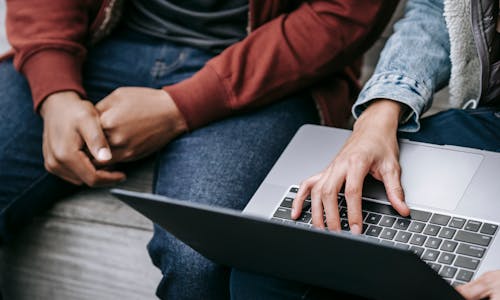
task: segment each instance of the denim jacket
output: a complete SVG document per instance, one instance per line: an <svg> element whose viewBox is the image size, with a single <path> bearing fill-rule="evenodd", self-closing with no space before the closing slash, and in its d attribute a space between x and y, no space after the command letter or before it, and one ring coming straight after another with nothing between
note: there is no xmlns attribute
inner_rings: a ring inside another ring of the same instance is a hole
<svg viewBox="0 0 500 300"><path fill-rule="evenodd" d="M353 114L357 118L367 106L370 101L379 98L391 99L407 105L410 109L404 116L399 129L403 131L417 131L420 127L419 118L432 104L433 94L448 84L451 75L455 82L454 73L469 73L462 69L458 72L453 72L453 67L457 68L464 64L462 60L459 65L454 59L454 48L461 48L463 43L457 47L464 35L471 39L472 47L471 52L477 59L477 73L471 74L456 85L460 86L469 85L465 94L458 95L460 99L455 101L455 105L470 100L476 103L480 98L483 103L493 97L497 98L495 88L490 82L496 83L497 78L486 78L492 76L497 77L496 66L492 61L484 62L485 57L494 57L489 53L481 53L481 45L479 37L485 35L478 31L479 27L486 31L493 26L484 23L493 20L487 16L493 4L498 5L497 1L480 0L481 4L477 1L461 0L447 6L444 0L409 0L406 7L404 17L395 24L394 33L389 39L381 55L374 74L365 85L352 109ZM471 5L473 14L464 16L463 22L471 34L465 34L461 37L452 36L452 41L450 46L450 30L456 29L450 21L450 14L460 15L471 10ZM478 88L489 82L490 89L485 93ZM485 11L480 11L477 7L486 7ZM461 58L471 64L469 58ZM450 60L450 47L452 53ZM458 9L459 4L463 5Z"/></svg>

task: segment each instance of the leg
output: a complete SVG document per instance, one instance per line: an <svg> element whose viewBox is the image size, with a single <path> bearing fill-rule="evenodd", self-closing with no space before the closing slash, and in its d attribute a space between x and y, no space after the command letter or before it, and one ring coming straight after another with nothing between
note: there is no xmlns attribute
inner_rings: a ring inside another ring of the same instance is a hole
<svg viewBox="0 0 500 300"><path fill-rule="evenodd" d="M16 229L29 220L38 212L49 205L55 200L73 191L75 188L56 177L47 173L44 168L42 149L43 120L33 110L31 93L28 85L23 76L15 71L11 60L0 63L0 89L1 93L0 102L0 166L0 239L7 240L11 230Z"/></svg>
<svg viewBox="0 0 500 300"><path fill-rule="evenodd" d="M500 152L500 108L480 108L475 110L467 110L451 109L437 114L421 120L421 128L419 132L413 133L401 133L400 137L422 142L438 144L443 144L475 148L491 151Z"/></svg>
<svg viewBox="0 0 500 300"><path fill-rule="evenodd" d="M223 120L183 136L169 144L160 154L155 190L159 194L175 198L242 210L300 125L308 123L318 123L318 118L311 98L303 96L288 99L254 112L248 113ZM154 236L148 247L153 263L162 270L163 278L156 295L163 299L225 299L229 297L229 270L209 261L156 225Z"/></svg>

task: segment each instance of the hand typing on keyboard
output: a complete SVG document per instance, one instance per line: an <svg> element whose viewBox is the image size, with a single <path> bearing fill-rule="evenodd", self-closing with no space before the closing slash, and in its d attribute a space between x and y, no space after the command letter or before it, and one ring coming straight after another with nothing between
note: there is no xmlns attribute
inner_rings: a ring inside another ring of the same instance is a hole
<svg viewBox="0 0 500 300"><path fill-rule="evenodd" d="M296 219L301 216L303 204L307 197L311 195L311 204L312 224L320 229L327 226L329 230L340 231L341 227L337 196L343 185L345 184L345 196L347 204L348 223L352 233L358 234L362 233L362 190L365 177L369 174L384 183L388 198L394 209L403 216L408 216L410 211L404 201L404 195L400 180L399 150L396 135L401 107L399 103L389 100L378 100L369 106L355 123L353 133L337 156L324 171L306 180L302 183L292 206L291 218ZM324 213L326 217L326 225L324 221Z"/></svg>
<svg viewBox="0 0 500 300"><path fill-rule="evenodd" d="M484 274L477 279L471 282L464 285L458 286L457 289L462 295L465 299L469 300L490 299L500 299L500 270L489 272Z"/></svg>

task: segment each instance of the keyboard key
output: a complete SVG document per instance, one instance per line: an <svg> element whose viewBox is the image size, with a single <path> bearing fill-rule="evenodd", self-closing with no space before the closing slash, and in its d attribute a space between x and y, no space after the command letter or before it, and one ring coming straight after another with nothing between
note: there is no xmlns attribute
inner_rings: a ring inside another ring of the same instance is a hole
<svg viewBox="0 0 500 300"><path fill-rule="evenodd" d="M498 227L497 225L486 223L484 223L481 229L480 233L492 235L494 235Z"/></svg>
<svg viewBox="0 0 500 300"><path fill-rule="evenodd" d="M417 222L413 221L410 225L408 229L409 231L417 233L421 233L423 230L425 226L425 223Z"/></svg>
<svg viewBox="0 0 500 300"><path fill-rule="evenodd" d="M395 242L390 241L386 240L381 240L381 241L380 243L384 245L391 246L395 246Z"/></svg>
<svg viewBox="0 0 500 300"><path fill-rule="evenodd" d="M442 245L440 250L446 251L449 252L454 252L458 244L457 242L451 241L447 241L445 240Z"/></svg>
<svg viewBox="0 0 500 300"><path fill-rule="evenodd" d="M285 197L281 204L280 205L281 207L290 208L292 207L292 204L294 199L289 197Z"/></svg>
<svg viewBox="0 0 500 300"><path fill-rule="evenodd" d="M453 262L456 256L456 255L444 252L442 252L438 260L438 262L442 263L443 264L451 265Z"/></svg>
<svg viewBox="0 0 500 300"><path fill-rule="evenodd" d="M422 235L416 234L414 234L410 241L411 244L421 246L423 245L426 239L426 237Z"/></svg>
<svg viewBox="0 0 500 300"><path fill-rule="evenodd" d="M396 234L395 241L396 241L404 243L407 243L409 240L412 234L408 232L400 231Z"/></svg>
<svg viewBox="0 0 500 300"><path fill-rule="evenodd" d="M466 283L458 281L453 281L452 286L456 288L457 287Z"/></svg>
<svg viewBox="0 0 500 300"><path fill-rule="evenodd" d="M368 227L368 224L363 223L362 230L361 234L362 233L363 235L366 231Z"/></svg>
<svg viewBox="0 0 500 300"><path fill-rule="evenodd" d="M454 239L454 240L458 241L465 242L482 246L488 246L490 243L492 238L488 235L484 235L471 232L467 231L459 230Z"/></svg>
<svg viewBox="0 0 500 300"><path fill-rule="evenodd" d="M304 212L303 212L300 217L296 220L297 222L308 223L311 221L312 215L310 213Z"/></svg>
<svg viewBox="0 0 500 300"><path fill-rule="evenodd" d="M474 273L470 271L466 270L460 269L456 277L456 280L459 280L465 282L469 282L472 278Z"/></svg>
<svg viewBox="0 0 500 300"><path fill-rule="evenodd" d="M428 224L425 228L423 232L425 234L431 236L436 236L440 230L441 228L440 226L436 225Z"/></svg>
<svg viewBox="0 0 500 300"><path fill-rule="evenodd" d="M449 224L450 227L461 229L464 225L465 223L465 219L456 217L454 217Z"/></svg>
<svg viewBox="0 0 500 300"><path fill-rule="evenodd" d="M434 261L438 258L439 254L439 251L430 249L426 249L422 257L423 260L430 261Z"/></svg>
<svg viewBox="0 0 500 300"><path fill-rule="evenodd" d="M379 224L380 225L386 227L392 227L396 220L396 218L394 217L387 216L383 216Z"/></svg>
<svg viewBox="0 0 500 300"><path fill-rule="evenodd" d="M291 190L288 192L293 193L297 193L298 192L298 188L297 187L293 187L289 189Z"/></svg>
<svg viewBox="0 0 500 300"><path fill-rule="evenodd" d="M410 250L414 253L419 257L421 257L425 249L421 247L413 246L412 247L411 245Z"/></svg>
<svg viewBox="0 0 500 300"><path fill-rule="evenodd" d="M350 230L349 224L347 220L343 219L341 221L341 230L348 231Z"/></svg>
<svg viewBox="0 0 500 300"><path fill-rule="evenodd" d="M425 247L434 249L438 249L442 242L442 239L437 238L433 237L429 237L426 242Z"/></svg>
<svg viewBox="0 0 500 300"><path fill-rule="evenodd" d="M348 217L347 213L347 209L345 208L341 208L340 213L339 211L340 217L341 218L347 219Z"/></svg>
<svg viewBox="0 0 500 300"><path fill-rule="evenodd" d="M274 214L273 218L274 217L280 218L284 219L291 220L291 210L287 208L285 208L279 207Z"/></svg>
<svg viewBox="0 0 500 300"><path fill-rule="evenodd" d="M370 236L377 237L379 236L381 231L382 231L382 228L378 226L372 225L370 225L367 230L366 233L366 235Z"/></svg>
<svg viewBox="0 0 500 300"><path fill-rule="evenodd" d="M476 232L478 231L482 224L481 222L472 220L469 220L466 224L464 228L466 230Z"/></svg>
<svg viewBox="0 0 500 300"><path fill-rule="evenodd" d="M370 201L363 200L362 205L363 209L372 212L388 215L396 216L400 216L398 212L391 207L393 206L378 203Z"/></svg>
<svg viewBox="0 0 500 300"><path fill-rule="evenodd" d="M468 257L462 256L458 256L456 260L454 265L458 267L467 268L467 269L476 270L479 264L480 260L475 258Z"/></svg>
<svg viewBox="0 0 500 300"><path fill-rule="evenodd" d="M481 258L483 257L485 250L486 249L478 246L477 246L460 243L459 248L458 246L457 252L458 254L462 254L474 257Z"/></svg>
<svg viewBox="0 0 500 300"><path fill-rule="evenodd" d="M394 225L394 228L397 229L406 230L409 226L411 222L411 220L407 219L398 218Z"/></svg>
<svg viewBox="0 0 500 300"><path fill-rule="evenodd" d="M285 220L278 218L274 218L274 216L271 220L276 222L279 223L283 223L284 221Z"/></svg>
<svg viewBox="0 0 500 300"><path fill-rule="evenodd" d="M430 222L430 223L439 225L446 226L451 218L450 216L443 215L439 214L435 214L431 217Z"/></svg>
<svg viewBox="0 0 500 300"><path fill-rule="evenodd" d="M366 223L373 224L377 225L382 216L378 214L372 213L370 213L367 218L366 221Z"/></svg>
<svg viewBox="0 0 500 300"><path fill-rule="evenodd" d="M304 200L303 207L303 211L308 212L310 213L311 211L311 201L307 200L305 202Z"/></svg>
<svg viewBox="0 0 500 300"><path fill-rule="evenodd" d="M368 212L364 211L362 211L362 219L365 220L365 219L368 214Z"/></svg>
<svg viewBox="0 0 500 300"><path fill-rule="evenodd" d="M443 277L444 278L453 278L455 275L458 269L450 266L444 266L440 272L439 271L439 275Z"/></svg>
<svg viewBox="0 0 500 300"><path fill-rule="evenodd" d="M434 271L438 273L440 270L442 266L439 264L431 262L426 262Z"/></svg>
<svg viewBox="0 0 500 300"><path fill-rule="evenodd" d="M410 213L410 216L412 220L422 221L423 222L427 222L430 218L432 214L429 212L421 211L412 209Z"/></svg>
<svg viewBox="0 0 500 300"><path fill-rule="evenodd" d="M409 250L410 246L408 244L396 243L395 247L396 246L398 248L405 250Z"/></svg>
<svg viewBox="0 0 500 300"><path fill-rule="evenodd" d="M440 238L452 239L456 232L456 229L448 228L442 228L439 235Z"/></svg>
<svg viewBox="0 0 500 300"><path fill-rule="evenodd" d="M391 240L393 239L397 231L393 229L388 228L384 228L380 236L380 238L384 239Z"/></svg>

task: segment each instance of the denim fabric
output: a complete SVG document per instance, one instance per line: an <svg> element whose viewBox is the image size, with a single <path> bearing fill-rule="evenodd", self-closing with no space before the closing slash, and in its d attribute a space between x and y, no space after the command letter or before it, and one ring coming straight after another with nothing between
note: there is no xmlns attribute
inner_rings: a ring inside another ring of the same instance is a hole
<svg viewBox="0 0 500 300"><path fill-rule="evenodd" d="M380 98L386 98L404 103L411 109L404 119L404 123L400 127L400 131L414 132L420 128L419 118L432 104L433 93L446 86L449 80L451 67L450 54L450 44L448 32L443 14L444 0L408 0L404 17L394 25L394 32L387 42L381 54L380 59L373 75L363 88L352 110L355 117L359 117L370 101Z"/></svg>
<svg viewBox="0 0 500 300"><path fill-rule="evenodd" d="M215 123L177 138L158 154L158 166L154 186L157 193L186 200L242 209L297 129L304 123L319 123L313 100L306 96L298 95L253 112L245 112ZM16 230L38 212L60 198L76 190L73 186L46 172L43 165L42 146L43 121L33 112L30 92L26 80L14 70L10 60L0 64L0 227L3 240L15 235ZM90 100L96 103L119 86L138 86L156 88L175 83L191 76L213 56L210 52L174 44L159 39L142 35L128 29L120 29L107 39L90 50L83 71L84 85ZM164 277L158 289L158 296L164 299L221 299L229 297L229 271L208 261L157 226L149 248L152 260L161 269Z"/></svg>
<svg viewBox="0 0 500 300"><path fill-rule="evenodd" d="M401 132L399 137L421 142L468 147L491 151L500 152L500 108L481 108L473 110L467 110L451 109L421 120L421 130L416 133ZM254 299L333 299L359 299L359 298L324 289L286 280L268 277L256 274L233 270L231 276L231 299L237 300ZM310 254L314 255L314 249Z"/></svg>

